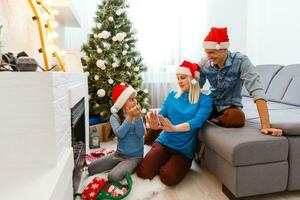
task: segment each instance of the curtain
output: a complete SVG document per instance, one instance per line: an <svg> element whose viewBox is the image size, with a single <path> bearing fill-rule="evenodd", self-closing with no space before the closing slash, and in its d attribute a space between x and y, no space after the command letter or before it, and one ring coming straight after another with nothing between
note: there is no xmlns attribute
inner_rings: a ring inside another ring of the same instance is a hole
<svg viewBox="0 0 300 200"><path fill-rule="evenodd" d="M203 55L202 42L206 24L205 13L206 0L187 0L183 1L165 0L137 0L128 0L130 7L129 12L129 16L133 23L133 25L137 31L137 37L138 41L137 46L141 53L144 59L144 63L148 68L147 72L143 73L144 88L148 89L150 93L149 102L152 108L156 108L160 107L169 91L173 89L177 89L175 69L184 60L188 60L194 62L198 62Z"/></svg>

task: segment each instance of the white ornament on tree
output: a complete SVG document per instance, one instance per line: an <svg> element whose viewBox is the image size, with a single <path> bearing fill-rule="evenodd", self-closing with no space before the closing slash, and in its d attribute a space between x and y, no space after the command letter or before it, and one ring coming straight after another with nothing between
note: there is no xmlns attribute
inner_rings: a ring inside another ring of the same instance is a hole
<svg viewBox="0 0 300 200"><path fill-rule="evenodd" d="M97 26L98 29L101 29L102 25L101 23L98 23Z"/></svg>
<svg viewBox="0 0 300 200"><path fill-rule="evenodd" d="M119 17L124 11L123 9L118 9L116 12L116 13Z"/></svg>
<svg viewBox="0 0 300 200"><path fill-rule="evenodd" d="M140 71L139 70L139 67L135 67L134 70L136 72Z"/></svg>
<svg viewBox="0 0 300 200"><path fill-rule="evenodd" d="M98 34L93 34L93 36L95 39L98 38Z"/></svg>
<svg viewBox="0 0 300 200"><path fill-rule="evenodd" d="M99 80L99 76L97 75L95 75L94 78L97 82Z"/></svg>
<svg viewBox="0 0 300 200"><path fill-rule="evenodd" d="M101 68L105 66L105 61L103 60L97 60L96 64L97 66L97 67Z"/></svg>
<svg viewBox="0 0 300 200"><path fill-rule="evenodd" d="M86 76L90 76L90 73L89 72L85 72Z"/></svg>
<svg viewBox="0 0 300 200"><path fill-rule="evenodd" d="M97 91L97 95L100 97L104 97L106 93L104 89L100 89Z"/></svg>
<svg viewBox="0 0 300 200"><path fill-rule="evenodd" d="M148 102L148 98L146 98L148 97L144 98L144 102Z"/></svg>
<svg viewBox="0 0 300 200"><path fill-rule="evenodd" d="M112 39L115 43L117 40L118 40L116 36L113 36Z"/></svg>
<svg viewBox="0 0 300 200"><path fill-rule="evenodd" d="M108 19L110 22L114 21L114 19L111 15Z"/></svg>
<svg viewBox="0 0 300 200"><path fill-rule="evenodd" d="M97 48L97 53L101 54L103 52L101 48Z"/></svg>
<svg viewBox="0 0 300 200"><path fill-rule="evenodd" d="M128 61L126 64L127 67L130 67L131 65L130 61L129 63Z"/></svg>
<svg viewBox="0 0 300 200"><path fill-rule="evenodd" d="M121 42L122 41L123 41L127 34L123 32L119 33L117 33L116 36L117 40Z"/></svg>
<svg viewBox="0 0 300 200"><path fill-rule="evenodd" d="M144 89L144 93L148 94L147 93L149 92L148 89Z"/></svg>
<svg viewBox="0 0 300 200"><path fill-rule="evenodd" d="M126 55L127 53L127 51L125 49L123 52L122 50L122 55Z"/></svg>
<svg viewBox="0 0 300 200"><path fill-rule="evenodd" d="M120 65L116 62L115 61L112 65L113 68L115 68L119 66Z"/></svg>
<svg viewBox="0 0 300 200"><path fill-rule="evenodd" d="M108 39L111 35L111 33L105 30L100 33L98 35L99 38Z"/></svg>
<svg viewBox="0 0 300 200"><path fill-rule="evenodd" d="M141 111L142 113L146 113L147 110L143 108Z"/></svg>
<svg viewBox="0 0 300 200"><path fill-rule="evenodd" d="M114 83L113 79L109 79L108 82L109 84L113 84Z"/></svg>
<svg viewBox="0 0 300 200"><path fill-rule="evenodd" d="M99 69L104 70L106 69L106 66L103 66Z"/></svg>
<svg viewBox="0 0 300 200"><path fill-rule="evenodd" d="M121 82L120 85L124 86L127 85L123 82Z"/></svg>
<svg viewBox="0 0 300 200"><path fill-rule="evenodd" d="M89 57L87 55L82 58L86 61L89 61Z"/></svg>

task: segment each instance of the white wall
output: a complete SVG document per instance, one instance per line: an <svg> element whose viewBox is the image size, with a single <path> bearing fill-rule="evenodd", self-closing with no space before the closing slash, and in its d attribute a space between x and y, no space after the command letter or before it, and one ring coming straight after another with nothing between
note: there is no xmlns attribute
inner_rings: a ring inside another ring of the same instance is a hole
<svg viewBox="0 0 300 200"><path fill-rule="evenodd" d="M282 64L286 65L287 64L300 63L300 56L299 51L300 43L300 39L299 35L300 31L300 11L299 13L300 3L298 0L248 0L247 3L248 10L247 15L247 53L254 64L264 64L269 63Z"/></svg>

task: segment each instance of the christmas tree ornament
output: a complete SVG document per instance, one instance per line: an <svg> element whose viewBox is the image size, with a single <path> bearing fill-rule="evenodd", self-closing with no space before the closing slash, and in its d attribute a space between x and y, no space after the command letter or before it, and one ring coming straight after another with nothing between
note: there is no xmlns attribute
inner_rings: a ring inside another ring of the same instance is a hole
<svg viewBox="0 0 300 200"><path fill-rule="evenodd" d="M99 76L97 75L95 75L94 78L94 80L98 81L99 80Z"/></svg>
<svg viewBox="0 0 300 200"><path fill-rule="evenodd" d="M143 108L141 111L141 112L145 114L147 111L147 110Z"/></svg>
<svg viewBox="0 0 300 200"><path fill-rule="evenodd" d="M148 98L146 98L148 97L144 98L144 102L148 102Z"/></svg>
<svg viewBox="0 0 300 200"><path fill-rule="evenodd" d="M96 25L98 29L101 29L102 25L101 23L97 23L97 25Z"/></svg>
<svg viewBox="0 0 300 200"><path fill-rule="evenodd" d="M117 37L115 36L113 36L112 39L114 42L118 41Z"/></svg>
<svg viewBox="0 0 300 200"><path fill-rule="evenodd" d="M101 54L103 52L101 48L97 48L97 53Z"/></svg>
<svg viewBox="0 0 300 200"><path fill-rule="evenodd" d="M97 102L95 105L96 108L100 106L99 105Z"/></svg>
<svg viewBox="0 0 300 200"><path fill-rule="evenodd" d="M106 68L105 64L104 66L100 67L101 70L105 70Z"/></svg>
<svg viewBox="0 0 300 200"><path fill-rule="evenodd" d="M86 61L89 61L89 57L87 55L82 58Z"/></svg>
<svg viewBox="0 0 300 200"><path fill-rule="evenodd" d="M90 73L89 72L85 72L86 76L90 76Z"/></svg>
<svg viewBox="0 0 300 200"><path fill-rule="evenodd" d="M127 67L130 67L131 65L130 61L129 63L128 61L126 64Z"/></svg>
<svg viewBox="0 0 300 200"><path fill-rule="evenodd" d="M99 38L108 39L111 35L111 33L105 30L100 33L98 35Z"/></svg>
<svg viewBox="0 0 300 200"><path fill-rule="evenodd" d="M113 79L110 78L108 81L108 83L112 85L114 83Z"/></svg>
<svg viewBox="0 0 300 200"><path fill-rule="evenodd" d="M125 49L123 52L122 50L122 55L126 55L127 53L127 51Z"/></svg>
<svg viewBox="0 0 300 200"><path fill-rule="evenodd" d="M147 93L149 92L148 89L144 89L144 93L148 94Z"/></svg>
<svg viewBox="0 0 300 200"><path fill-rule="evenodd" d="M117 33L116 36L117 40L121 42L122 41L123 41L126 36L126 32L124 35L124 32L120 32L122 33Z"/></svg>
<svg viewBox="0 0 300 200"><path fill-rule="evenodd" d="M100 97L104 97L106 94L106 93L104 89L100 89L97 91L97 95Z"/></svg>
<svg viewBox="0 0 300 200"><path fill-rule="evenodd" d="M111 15L108 19L110 22L114 21L114 19Z"/></svg>
<svg viewBox="0 0 300 200"><path fill-rule="evenodd" d="M139 70L139 67L135 67L134 70L136 72L140 71Z"/></svg>
<svg viewBox="0 0 300 200"><path fill-rule="evenodd" d="M96 34L93 34L93 36L95 39L98 38L98 34L94 33Z"/></svg>
<svg viewBox="0 0 300 200"><path fill-rule="evenodd" d="M96 64L98 68L103 68L105 65L105 61L103 60L97 60Z"/></svg>
<svg viewBox="0 0 300 200"><path fill-rule="evenodd" d="M123 9L118 9L116 12L117 15L119 16L124 12Z"/></svg>
<svg viewBox="0 0 300 200"><path fill-rule="evenodd" d="M112 64L113 69L114 68L115 68L119 66L119 64L115 62Z"/></svg>

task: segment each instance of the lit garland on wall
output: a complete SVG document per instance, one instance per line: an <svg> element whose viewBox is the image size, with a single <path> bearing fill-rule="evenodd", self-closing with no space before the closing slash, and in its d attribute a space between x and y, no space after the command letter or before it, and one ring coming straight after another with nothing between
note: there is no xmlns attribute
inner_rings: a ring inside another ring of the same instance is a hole
<svg viewBox="0 0 300 200"><path fill-rule="evenodd" d="M57 46L57 39L58 35L55 31L54 29L58 24L55 20L55 16L56 14L57 16L58 12L57 10L53 10L42 1L44 0L36 0L36 3L33 2L33 0L28 0L34 14L34 15L33 19L37 22L40 39L41 45L41 49L39 50L43 55L44 63L46 72L47 71L49 71L49 63L48 54L50 54L55 57L58 63L58 65L62 71L65 71L65 69L61 56L64 52L59 50ZM40 11L41 9L43 13L42 16L36 6L40 6Z"/></svg>

